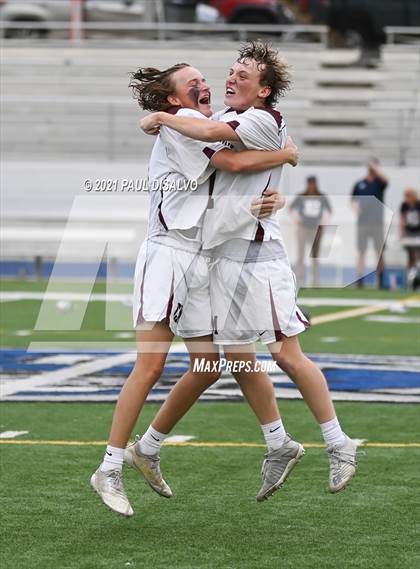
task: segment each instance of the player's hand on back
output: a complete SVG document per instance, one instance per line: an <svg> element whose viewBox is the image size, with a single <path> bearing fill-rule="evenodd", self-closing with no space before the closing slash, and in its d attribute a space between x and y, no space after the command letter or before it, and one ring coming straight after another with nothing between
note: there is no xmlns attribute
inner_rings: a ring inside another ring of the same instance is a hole
<svg viewBox="0 0 420 569"><path fill-rule="evenodd" d="M299 152L298 148L294 142L292 138L293 137L288 136L287 139L286 143L285 150L288 150L290 154L290 159L289 157L288 163L292 165L293 167L297 165L299 160Z"/></svg>
<svg viewBox="0 0 420 569"><path fill-rule="evenodd" d="M284 207L286 203L286 199L281 193L276 190L271 189L267 189L261 197L252 201L251 206L251 214L260 219L268 217Z"/></svg>
<svg viewBox="0 0 420 569"><path fill-rule="evenodd" d="M159 113L152 113L140 120L140 128L147 134L151 135L155 135L159 134L160 124L158 118Z"/></svg>

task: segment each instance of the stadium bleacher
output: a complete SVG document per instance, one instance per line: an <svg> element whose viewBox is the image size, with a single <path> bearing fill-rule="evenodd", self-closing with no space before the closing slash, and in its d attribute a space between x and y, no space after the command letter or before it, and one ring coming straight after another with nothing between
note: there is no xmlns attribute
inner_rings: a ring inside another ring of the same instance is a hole
<svg viewBox="0 0 420 569"><path fill-rule="evenodd" d="M188 61L203 71L213 91L214 109L222 107L225 75L230 61L234 60L237 44L225 43L210 50L187 48L185 43L176 45L169 47L151 47L147 45L129 49L66 47L56 48L5 48L3 55L3 137L7 144L2 155L8 159L74 159L135 160L148 157L153 139L139 144L137 122L139 111L128 90L129 72L140 66L151 65L162 68L178 61ZM419 55L413 47L388 46L384 48L382 66L376 70L353 68L350 63L356 58L355 51L324 50L319 44L308 44L305 49L280 47L292 67L293 89L280 104L290 129L301 148L303 164L359 164L368 155L379 155L387 165L415 165L419 156L419 135L416 93L419 82Z"/></svg>
<svg viewBox="0 0 420 569"><path fill-rule="evenodd" d="M148 43L77 46L64 44L29 47L12 45L4 47L2 55L2 127L5 200L2 258L12 259L42 255L46 259L55 259L74 197L84 193L82 185L85 178L138 178L147 176L147 162L154 139L140 134L138 121L142 114L128 89L129 73L141 66L165 67L178 61L188 61L202 71L212 89L212 101L214 110L222 107L225 79L228 66L234 60L238 44L233 42L214 42L210 50L199 44L172 41L170 45L159 43ZM358 58L355 50L328 50L319 44L289 45L283 44L278 46L292 67L293 88L279 104L290 131L300 148L302 167L285 173L283 191L290 194L302 190L305 175L317 172L324 192L346 195L340 210L335 211L335 223L346 223L348 216L348 193L370 155L378 156L394 181L386 202L396 212L404 185L412 182L419 159L419 137L417 91L419 80L419 56L414 46L388 45L383 50L381 66L377 69L360 69L351 64ZM81 226L96 230L99 243L104 226L119 232L114 243L122 258L133 260L139 243L146 228L146 196L136 196L138 206L134 209L128 196L119 196L118 216L113 218L101 208L96 200L96 214L89 205L81 219L73 216L67 258L86 260L89 249L81 250L76 234ZM389 237L387 257L396 265L404 258L398 239L396 217ZM283 218L283 230L293 252L294 227ZM350 265L355 254L346 248L335 256ZM20 237L41 226L46 230L35 239L30 240ZM129 246L123 236L128 226L136 230ZM349 234L343 241L355 240Z"/></svg>

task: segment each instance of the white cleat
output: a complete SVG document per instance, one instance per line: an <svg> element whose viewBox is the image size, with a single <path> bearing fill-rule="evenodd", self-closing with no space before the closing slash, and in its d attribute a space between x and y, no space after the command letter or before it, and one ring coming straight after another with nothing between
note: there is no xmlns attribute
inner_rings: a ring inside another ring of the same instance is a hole
<svg viewBox="0 0 420 569"><path fill-rule="evenodd" d="M124 452L124 462L130 467L135 469L143 476L145 480L155 492L164 497L168 498L172 497L172 492L169 486L163 478L160 469L160 459L159 454L151 455L146 455L140 452L137 444L138 436L136 442L127 447Z"/></svg>
<svg viewBox="0 0 420 569"><path fill-rule="evenodd" d="M291 439L290 435L287 434L286 438L282 446L278 449L270 451L265 455L261 473L262 477L262 485L256 499L259 502L266 500L276 491L282 487L291 472L305 453L304 448L301 444Z"/></svg>
<svg viewBox="0 0 420 569"><path fill-rule="evenodd" d="M345 436L345 441L340 444L329 445L327 448L327 452L330 464L329 483L329 488L330 492L334 493L338 492L346 487L355 474L357 466L356 459L357 443L346 435Z"/></svg>
<svg viewBox="0 0 420 569"><path fill-rule="evenodd" d="M124 487L122 479L122 472L117 469L106 472L101 471L99 467L91 478L90 483L92 487L99 496L105 505L113 511L124 516L129 517L133 516L134 512L128 500Z"/></svg>

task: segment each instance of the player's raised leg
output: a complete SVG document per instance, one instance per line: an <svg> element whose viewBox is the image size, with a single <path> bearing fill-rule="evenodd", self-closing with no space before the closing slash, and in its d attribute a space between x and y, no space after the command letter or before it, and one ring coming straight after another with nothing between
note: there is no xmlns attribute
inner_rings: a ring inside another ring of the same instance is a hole
<svg viewBox="0 0 420 569"><path fill-rule="evenodd" d="M219 352L212 342L212 335L185 340L190 355L191 367L177 383L172 390L144 435L126 449L124 456L124 461L139 472L154 491L165 497L170 497L172 493L169 487L162 477L160 470L160 450L166 438L177 423L197 400L202 393L220 377L219 366Z"/></svg>
<svg viewBox="0 0 420 569"><path fill-rule="evenodd" d="M149 392L161 376L173 335L167 325L157 322L151 330L144 330L136 332L137 346L137 357L135 365L124 386L120 393L114 413L108 444L102 462L91 478L91 485L103 501L111 510L126 516L132 516L134 512L130 504L125 491L122 478L122 471L124 452L125 447Z"/></svg>
<svg viewBox="0 0 420 569"><path fill-rule="evenodd" d="M308 358L302 352L297 335L272 344L268 346L274 359L282 370L291 378L298 388L307 404L320 425L322 435L326 444L330 465L329 488L331 492L337 492L345 487L354 475L356 470L356 443L349 438L342 430L333 405L326 380L321 370Z"/></svg>
<svg viewBox="0 0 420 569"><path fill-rule="evenodd" d="M256 370L256 360L255 345L224 346L225 358L232 362L244 362L250 367L245 371L234 373L236 379L248 403L258 418L267 446L267 452L264 458L261 474L262 478L262 484L256 498L260 502L268 498L283 485L292 470L304 454L304 449L302 445L294 440L287 434L282 421L276 400L273 385L267 373Z"/></svg>

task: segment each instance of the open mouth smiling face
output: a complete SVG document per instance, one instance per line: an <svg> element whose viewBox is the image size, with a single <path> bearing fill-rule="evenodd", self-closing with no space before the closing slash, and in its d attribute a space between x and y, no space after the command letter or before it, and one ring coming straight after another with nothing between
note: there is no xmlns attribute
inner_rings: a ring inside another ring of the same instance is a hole
<svg viewBox="0 0 420 569"><path fill-rule="evenodd" d="M211 91L207 84L205 79L199 71L192 67L186 67L176 73L174 78L175 82L175 94L171 99L172 104L178 105L187 108L191 108L197 110L207 117L210 117L212 113L211 104Z"/></svg>
<svg viewBox="0 0 420 569"><path fill-rule="evenodd" d="M253 60L244 60L234 64L229 72L229 76L226 82L225 97L224 101L226 105L237 110L245 110L252 106L260 106L264 100L261 97L264 87L260 84L261 70L258 66L257 62Z"/></svg>

